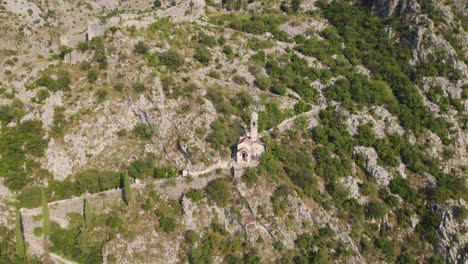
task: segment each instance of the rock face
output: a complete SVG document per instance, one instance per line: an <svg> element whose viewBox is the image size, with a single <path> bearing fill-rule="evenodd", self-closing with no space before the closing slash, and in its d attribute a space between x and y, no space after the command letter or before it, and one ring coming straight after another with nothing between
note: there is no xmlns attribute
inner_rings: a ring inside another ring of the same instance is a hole
<svg viewBox="0 0 468 264"><path fill-rule="evenodd" d="M392 178L392 174L385 168L377 164L378 155L374 148L368 147L359 146L354 148L354 155L361 155L365 158L366 162L365 168L368 173L375 179L378 186L383 187L387 186Z"/></svg>
<svg viewBox="0 0 468 264"><path fill-rule="evenodd" d="M468 219L456 219L455 214L456 206L462 207L467 209L466 203L461 199L458 205L449 206L443 213L441 222L437 231L437 250L440 254L445 256L445 258L448 263L468 263L468 253L466 246L468 243L468 234L467 230L468 226Z"/></svg>

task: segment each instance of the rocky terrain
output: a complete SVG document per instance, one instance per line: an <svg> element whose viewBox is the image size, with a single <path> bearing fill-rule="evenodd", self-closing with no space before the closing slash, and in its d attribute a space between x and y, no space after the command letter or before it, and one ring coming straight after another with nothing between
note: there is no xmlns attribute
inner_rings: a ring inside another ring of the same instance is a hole
<svg viewBox="0 0 468 264"><path fill-rule="evenodd" d="M77 1L0 0L0 207L0 263L381 263L468 263L468 193L467 189L468 161L468 32L468 7L464 1L416 0L329 1L223 0L124 1L112 0ZM267 150L259 161L248 166L239 166L234 159L237 139L248 132L252 111L259 113L259 132Z"/></svg>

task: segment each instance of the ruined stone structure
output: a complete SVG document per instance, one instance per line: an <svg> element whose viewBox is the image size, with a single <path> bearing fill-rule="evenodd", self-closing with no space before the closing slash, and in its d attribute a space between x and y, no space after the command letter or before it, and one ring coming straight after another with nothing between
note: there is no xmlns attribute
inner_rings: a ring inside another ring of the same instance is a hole
<svg viewBox="0 0 468 264"><path fill-rule="evenodd" d="M236 145L236 162L239 164L249 164L257 161L260 159L261 155L265 150L265 146L262 142L258 140L258 114L254 111L251 116L250 129L250 135L246 135L239 138Z"/></svg>
<svg viewBox="0 0 468 264"><path fill-rule="evenodd" d="M106 31L112 27L117 26L120 22L120 17L114 17L105 22L98 20L89 21L88 24L87 29L84 33L73 35L68 35L60 37L61 44L69 47L74 48L81 42L86 42L91 40L97 37L104 36Z"/></svg>

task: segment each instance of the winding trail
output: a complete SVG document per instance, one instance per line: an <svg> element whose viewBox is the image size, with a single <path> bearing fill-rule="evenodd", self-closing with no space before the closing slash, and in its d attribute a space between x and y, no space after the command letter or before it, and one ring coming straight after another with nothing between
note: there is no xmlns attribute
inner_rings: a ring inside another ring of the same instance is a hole
<svg viewBox="0 0 468 264"><path fill-rule="evenodd" d="M131 185L132 190L139 190L153 185L160 195L173 199L177 199L185 192L191 189L203 189L211 180L225 176L222 174L210 174L218 169L225 170L240 170L258 165L259 161L245 165L237 164L233 159L228 160L221 160L202 170L196 171L187 171L188 177L178 177L174 179L162 179L144 182L145 183L136 182ZM68 199L51 202L48 204L52 220L60 224L61 228L66 228L68 224L67 213L83 213L84 198L92 204L101 205L114 202L122 203L122 197L123 189L117 188L97 193L89 194L85 194L81 196ZM22 217L25 239L29 245L28 252L42 259L45 255L42 238L39 238L34 235L34 229L41 226L41 220L35 217L41 214L43 208L39 207L31 209L22 208L20 211ZM308 127L315 126L317 122L316 117L322 107L317 107L311 110L286 119L274 128L260 134L261 138L271 133L277 128L280 132L292 127L297 119L301 117L306 117L309 121ZM72 264L73 262L53 253L49 252L47 256L53 263L59 263Z"/></svg>

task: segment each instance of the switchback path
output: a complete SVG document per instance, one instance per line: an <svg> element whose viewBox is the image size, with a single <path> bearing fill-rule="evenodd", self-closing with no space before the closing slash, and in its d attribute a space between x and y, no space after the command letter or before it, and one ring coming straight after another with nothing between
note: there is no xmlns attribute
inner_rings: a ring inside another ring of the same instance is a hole
<svg viewBox="0 0 468 264"><path fill-rule="evenodd" d="M211 180L223 177L223 174L210 174L219 169L224 170L228 170L232 168L236 170L257 166L259 162L246 165L240 165L232 160L221 160L203 170L197 171L187 171L188 177L178 177L174 179L161 179L142 183L138 182L131 184L132 190L139 190L152 185L157 189L160 195L173 199L178 199L182 194L191 189L203 189ZM50 216L52 220L60 224L63 229L68 225L68 219L67 215L70 213L83 213L84 198L92 204L98 204L102 205L108 202L122 202L122 197L123 189L117 188L97 193L89 194L85 194L81 196L49 203ZM34 234L34 229L41 226L41 220L36 217L42 213L42 207L31 209L20 208L25 238L29 246L27 252L40 258L44 257L44 248L42 238L37 238ZM298 118L304 116L309 119L309 125L313 126L317 115L322 108L317 107L309 111L292 117L285 120L275 127L278 131L283 131L291 127ZM72 264L73 262L65 259L53 253L49 253L48 256L54 263L59 263ZM272 133L274 129L262 132L261 137Z"/></svg>

